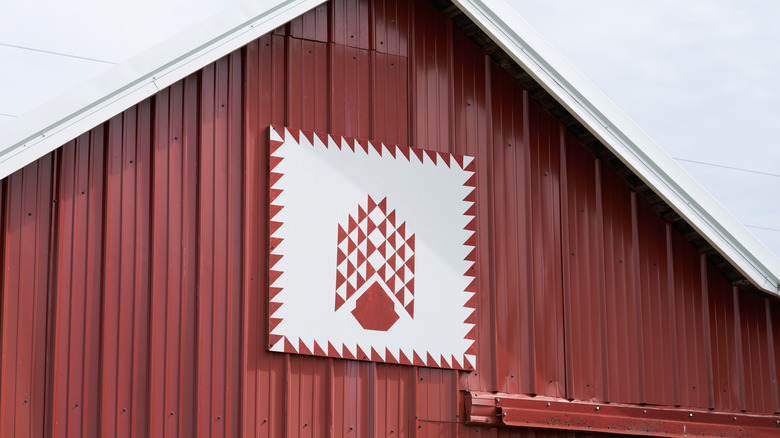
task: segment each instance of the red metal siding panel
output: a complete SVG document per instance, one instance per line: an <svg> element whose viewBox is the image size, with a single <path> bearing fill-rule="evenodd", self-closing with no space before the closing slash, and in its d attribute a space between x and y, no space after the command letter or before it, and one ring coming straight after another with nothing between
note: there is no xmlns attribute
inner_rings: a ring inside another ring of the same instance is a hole
<svg viewBox="0 0 780 438"><path fill-rule="evenodd" d="M555 432L501 430L462 425L461 390L495 391L592 400L770 412L778 411L776 375L780 370L780 307L777 302L732 289L688 242L629 190L620 176L585 149L563 126L430 3L401 0L339 0L323 5L131 108L5 180L0 193L2 264L2 349L0 430L4 436L398 436L562 436ZM477 205L478 361L475 373L270 353L266 349L268 174L268 127L271 123L475 156L478 169Z"/></svg>

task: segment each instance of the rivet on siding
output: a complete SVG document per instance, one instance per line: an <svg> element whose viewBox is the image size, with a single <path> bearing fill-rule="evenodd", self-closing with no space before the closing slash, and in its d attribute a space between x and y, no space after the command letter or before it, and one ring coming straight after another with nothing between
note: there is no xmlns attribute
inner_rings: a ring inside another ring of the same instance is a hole
<svg viewBox="0 0 780 438"><path fill-rule="evenodd" d="M305 422L304 425L304 427L307 427L308 426L308 422Z"/></svg>
<svg viewBox="0 0 780 438"><path fill-rule="evenodd" d="M693 416L693 414L691 413L689 413L689 417L692 418Z"/></svg>
<svg viewBox="0 0 780 438"><path fill-rule="evenodd" d="M546 406L548 407L552 404L550 402L547 402Z"/></svg>
<svg viewBox="0 0 780 438"><path fill-rule="evenodd" d="M422 427L422 425L418 425L418 429Z"/></svg>
<svg viewBox="0 0 780 438"><path fill-rule="evenodd" d="M511 376L510 374L510 378L514 378L514 377L513 373Z"/></svg>
<svg viewBox="0 0 780 438"><path fill-rule="evenodd" d="M693 384L692 389L696 389L696 386L694 385Z"/></svg>
<svg viewBox="0 0 780 438"><path fill-rule="evenodd" d="M548 173L546 172L545 171L544 176L548 176Z"/></svg>
<svg viewBox="0 0 780 438"><path fill-rule="evenodd" d="M54 198L53 203L57 203L57 200L55 199Z"/></svg>
<svg viewBox="0 0 780 438"><path fill-rule="evenodd" d="M31 216L31 213L28 213L28 216Z"/></svg>
<svg viewBox="0 0 780 438"><path fill-rule="evenodd" d="M391 63L391 66L394 66L394 63Z"/></svg>
<svg viewBox="0 0 780 438"><path fill-rule="evenodd" d="M391 429L390 432L391 434L394 433L394 429Z"/></svg>
<svg viewBox="0 0 780 438"><path fill-rule="evenodd" d="M357 58L353 56L353 60L355 60Z"/></svg>
<svg viewBox="0 0 780 438"><path fill-rule="evenodd" d="M269 42L268 44L267 42L266 47L270 46Z"/></svg>
<svg viewBox="0 0 780 438"><path fill-rule="evenodd" d="M647 412L647 410L643 410L643 414L646 414Z"/></svg>
<svg viewBox="0 0 780 438"><path fill-rule="evenodd" d="M170 416L173 416L174 415L174 411L170 411Z"/></svg>
<svg viewBox="0 0 780 438"><path fill-rule="evenodd" d="M313 52L310 50L307 52L310 54Z"/></svg>
<svg viewBox="0 0 780 438"><path fill-rule="evenodd" d="M737 417L733 417L733 421L737 421Z"/></svg>
<svg viewBox="0 0 780 438"><path fill-rule="evenodd" d="M264 418L263 421L263 423L266 423L267 422L267 418Z"/></svg>
<svg viewBox="0 0 780 438"><path fill-rule="evenodd" d="M551 379L549 379L549 383L552 383L554 381Z"/></svg>
<svg viewBox="0 0 780 438"><path fill-rule="evenodd" d="M500 403L501 401L498 397L496 400L496 403Z"/></svg>
<svg viewBox="0 0 780 438"><path fill-rule="evenodd" d="M354 35L349 36L352 38L354 38Z"/></svg>
<svg viewBox="0 0 780 438"><path fill-rule="evenodd" d="M79 405L79 403L75 403L75 407L78 407Z"/></svg>
<svg viewBox="0 0 780 438"><path fill-rule="evenodd" d="M175 135L174 140L178 140L178 137L176 136Z"/></svg>
<svg viewBox="0 0 780 438"><path fill-rule="evenodd" d="M506 412L503 412L502 415L503 416L505 417L507 414Z"/></svg>
<svg viewBox="0 0 780 438"><path fill-rule="evenodd" d="M83 190L81 193L82 195L86 193L84 191Z"/></svg>
<svg viewBox="0 0 780 438"><path fill-rule="evenodd" d="M600 407L597 406L595 409L597 412L600 410Z"/></svg>
<svg viewBox="0 0 780 438"><path fill-rule="evenodd" d="M126 407L125 409L124 407L122 410L123 413L127 411Z"/></svg>
<svg viewBox="0 0 780 438"><path fill-rule="evenodd" d="M351 425L349 429L350 431L353 430L353 428Z"/></svg>
<svg viewBox="0 0 780 438"><path fill-rule="evenodd" d="M380 41L380 45L382 45L384 43Z"/></svg>
<svg viewBox="0 0 780 438"><path fill-rule="evenodd" d="M130 160L129 163L132 164L133 164L133 160Z"/></svg>
<svg viewBox="0 0 780 438"><path fill-rule="evenodd" d="M586 387L590 387L590 384L586 384Z"/></svg>
<svg viewBox="0 0 780 438"><path fill-rule="evenodd" d="M220 106L224 108L224 104L220 104L222 105Z"/></svg>
<svg viewBox="0 0 780 438"><path fill-rule="evenodd" d="M619 260L619 263L622 263L622 260Z"/></svg>
<svg viewBox="0 0 780 438"><path fill-rule="evenodd" d="M513 145L510 143L508 143L508 147L511 147Z"/></svg>
<svg viewBox="0 0 780 438"><path fill-rule="evenodd" d="M28 403L28 399L25 399L24 402L25 404Z"/></svg>
<svg viewBox="0 0 780 438"><path fill-rule="evenodd" d="M217 420L221 420L221 416L217 416Z"/></svg>
<svg viewBox="0 0 780 438"><path fill-rule="evenodd" d="M423 381L423 377L420 377L420 381Z"/></svg>

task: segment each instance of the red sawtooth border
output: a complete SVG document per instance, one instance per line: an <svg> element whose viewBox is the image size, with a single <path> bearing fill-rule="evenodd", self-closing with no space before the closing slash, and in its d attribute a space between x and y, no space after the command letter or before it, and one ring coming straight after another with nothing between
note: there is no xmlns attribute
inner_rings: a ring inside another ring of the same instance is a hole
<svg viewBox="0 0 780 438"><path fill-rule="evenodd" d="M281 142L270 138L269 159L269 241L268 346L269 350L282 341L284 353L302 354L327 357L451 369L474 370L475 368L467 356L476 357L476 305L477 301L476 260L476 191L475 158L466 166L464 156L399 145L387 145L383 143L349 137L335 137L330 135L312 131L293 129L272 124L269 128L269 138L274 130L282 139ZM437 165L442 160L448 167L454 161L462 169L472 174L463 185L472 189L464 199L470 206L463 215L472 217L464 229L472 232L464 244L472 248L465 260L472 263L463 276L470 277L471 281L464 291L474 293L463 306L472 310L464 322L474 325L463 338L472 341L459 362L453 355L448 358L441 356L438 364L429 353L421 358L415 350L412 357L408 357L400 350L397 358L386 348L384 359L373 347L370 351L363 351L358 344L354 355L343 345L335 346L330 342L325 346L321 346L315 341L311 351L299 338L295 346L285 335L271 334L283 319L273 317L282 303L272 301L283 289L274 284L283 272L273 268L283 256L273 252L283 239L275 234L283 223L274 218L284 206L274 203L283 190L274 186L284 174L274 171L283 159L273 155L285 141L287 135L291 135L300 145L300 136L304 137L314 146L316 136L327 148L331 139L340 149L342 144L347 144L353 152L358 148L362 148L367 154L371 147L379 154L388 153L395 158L404 157L408 162L415 157L422 163L426 156Z"/></svg>

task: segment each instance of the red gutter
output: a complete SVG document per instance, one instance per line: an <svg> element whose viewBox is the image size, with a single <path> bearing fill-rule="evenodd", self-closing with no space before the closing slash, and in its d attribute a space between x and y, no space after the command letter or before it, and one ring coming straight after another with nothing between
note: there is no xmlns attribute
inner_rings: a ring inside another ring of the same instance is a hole
<svg viewBox="0 0 780 438"><path fill-rule="evenodd" d="M780 416L768 414L751 414L709 410L576 401L538 396L534 397L516 394L467 392L465 397L466 425L482 426L514 427L647 436L668 437L708 436L729 437L757 437L780 436Z"/></svg>

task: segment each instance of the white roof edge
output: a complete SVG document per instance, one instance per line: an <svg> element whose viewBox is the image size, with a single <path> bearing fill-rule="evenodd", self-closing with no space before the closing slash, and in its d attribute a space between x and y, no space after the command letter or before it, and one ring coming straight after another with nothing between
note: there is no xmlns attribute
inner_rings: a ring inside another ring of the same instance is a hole
<svg viewBox="0 0 780 438"><path fill-rule="evenodd" d="M115 67L74 89L0 127L0 180L5 177L157 92L295 18L326 0L273 0L253 1L249 0L235 5Z"/></svg>
<svg viewBox="0 0 780 438"><path fill-rule="evenodd" d="M611 101L510 7L501 0L453 0L453 2L535 79L618 157L690 224L717 250L739 270L757 288L775 295L780 295L780 260L772 253L708 192Z"/></svg>

